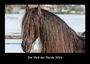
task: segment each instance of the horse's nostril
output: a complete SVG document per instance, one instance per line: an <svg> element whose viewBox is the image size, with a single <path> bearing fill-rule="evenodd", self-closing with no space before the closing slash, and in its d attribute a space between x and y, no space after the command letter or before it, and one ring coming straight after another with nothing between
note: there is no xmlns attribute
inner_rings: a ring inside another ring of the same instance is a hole
<svg viewBox="0 0 90 64"><path fill-rule="evenodd" d="M24 52L27 50L27 46L25 42L21 42L23 43L21 45Z"/></svg>

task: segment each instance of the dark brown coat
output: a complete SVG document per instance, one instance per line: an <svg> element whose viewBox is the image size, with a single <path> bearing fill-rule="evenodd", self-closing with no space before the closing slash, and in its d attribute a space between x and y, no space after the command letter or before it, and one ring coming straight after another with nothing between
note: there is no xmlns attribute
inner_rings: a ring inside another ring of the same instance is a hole
<svg viewBox="0 0 90 64"><path fill-rule="evenodd" d="M30 53L30 51L32 47L33 42L37 39L36 38L40 37L41 42L42 44L42 48L41 52L44 53L80 53L85 52L85 39L81 39L83 38L77 36L76 32L71 29L62 19L58 17L54 14L48 11L41 9L40 10L37 8L32 8L28 10L27 11L24 16L22 24L22 38L23 36L22 47L23 51L27 53Z"/></svg>

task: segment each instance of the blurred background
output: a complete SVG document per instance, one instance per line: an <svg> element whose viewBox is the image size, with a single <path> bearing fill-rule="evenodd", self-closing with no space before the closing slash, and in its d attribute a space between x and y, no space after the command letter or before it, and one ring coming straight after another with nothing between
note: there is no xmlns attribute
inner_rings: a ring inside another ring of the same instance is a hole
<svg viewBox="0 0 90 64"><path fill-rule="evenodd" d="M21 36L21 25L23 17L25 13L25 11L26 5L20 5L16 4L18 5L5 5L5 53L24 53L22 50L21 45L22 41ZM49 5L45 4L47 5L41 5L41 9L42 8L49 11L53 13L64 20L73 30L77 32L77 34L81 35L84 31L85 33L85 5ZM35 45L33 47L32 52L39 52L40 48L39 42L40 41L36 40ZM37 7L37 5L29 5L30 9L31 8Z"/></svg>
<svg viewBox="0 0 90 64"><path fill-rule="evenodd" d="M85 14L85 5L41 5L42 8L54 13L67 14ZM5 13L8 14L21 14L25 13L25 9L26 5L5 5ZM37 7L37 5L29 5L30 9L31 8Z"/></svg>

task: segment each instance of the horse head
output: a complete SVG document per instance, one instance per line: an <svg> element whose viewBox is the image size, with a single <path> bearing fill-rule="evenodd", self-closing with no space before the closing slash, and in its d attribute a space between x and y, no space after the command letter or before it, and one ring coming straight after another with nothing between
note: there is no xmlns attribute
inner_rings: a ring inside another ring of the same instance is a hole
<svg viewBox="0 0 90 64"><path fill-rule="evenodd" d="M39 21L38 23L39 19L38 13L39 14L37 10L37 12L35 11L39 8L30 8L32 9L28 9L25 14L23 19L22 26L22 39L23 37L22 43L22 47L24 52L30 53L31 49L32 49L32 45L34 42L39 36Z"/></svg>

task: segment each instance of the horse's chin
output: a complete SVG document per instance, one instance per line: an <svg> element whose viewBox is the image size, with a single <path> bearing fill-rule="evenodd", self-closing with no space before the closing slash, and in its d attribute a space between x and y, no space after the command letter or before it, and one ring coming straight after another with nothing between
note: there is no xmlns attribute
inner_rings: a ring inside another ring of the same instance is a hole
<svg viewBox="0 0 90 64"><path fill-rule="evenodd" d="M32 46L29 46L25 51L25 53L31 53ZM30 45L31 45L31 44L30 43Z"/></svg>
<svg viewBox="0 0 90 64"><path fill-rule="evenodd" d="M31 52L31 48L28 48L23 50L25 53L30 53Z"/></svg>
<svg viewBox="0 0 90 64"><path fill-rule="evenodd" d="M28 43L22 42L22 50L26 53L30 53L30 52L32 48L32 46L29 46L32 44L29 45Z"/></svg>
<svg viewBox="0 0 90 64"><path fill-rule="evenodd" d="M32 53L30 51L32 50L29 50L24 53Z"/></svg>

